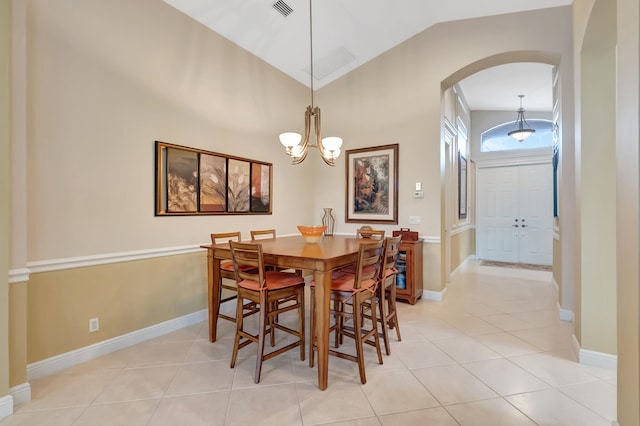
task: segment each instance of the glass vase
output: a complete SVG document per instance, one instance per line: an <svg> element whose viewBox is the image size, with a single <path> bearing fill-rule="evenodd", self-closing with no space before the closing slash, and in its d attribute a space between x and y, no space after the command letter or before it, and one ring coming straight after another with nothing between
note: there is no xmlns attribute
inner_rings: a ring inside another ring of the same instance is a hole
<svg viewBox="0 0 640 426"><path fill-rule="evenodd" d="M322 224L327 227L323 234L326 236L332 236L334 232L334 229L336 217L334 212L333 212L332 208L323 208Z"/></svg>

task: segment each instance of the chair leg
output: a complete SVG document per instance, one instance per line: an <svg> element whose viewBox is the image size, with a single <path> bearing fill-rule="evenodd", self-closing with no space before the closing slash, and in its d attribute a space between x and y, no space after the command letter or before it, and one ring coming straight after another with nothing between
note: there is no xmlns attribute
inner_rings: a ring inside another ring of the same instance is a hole
<svg viewBox="0 0 640 426"><path fill-rule="evenodd" d="M260 304L259 321L258 344L258 350L257 354L254 381L256 384L260 382L261 369L264 356L264 351L267 316L267 312L269 308L268 304L266 301L266 291L262 291L260 294Z"/></svg>
<svg viewBox="0 0 640 426"><path fill-rule="evenodd" d="M235 367L239 346L240 336L239 332L243 330L243 313L242 308L243 302L243 298L238 294L237 300L236 315L236 331L234 339L234 343L231 361L230 367L233 368Z"/></svg>
<svg viewBox="0 0 640 426"><path fill-rule="evenodd" d="M370 299L371 307L371 322L372 330L374 330L373 334L375 346L377 352L378 360L379 364L383 364L383 362L380 344L379 335L377 328L378 326L378 322L375 304L375 302L373 299L375 295ZM385 327L384 320L383 322L383 330Z"/></svg>
<svg viewBox="0 0 640 426"><path fill-rule="evenodd" d="M305 349L306 351L305 342L305 333L306 335L305 326L305 306L304 287L301 287L298 294L298 328L300 335L300 360L303 361L305 360Z"/></svg>
<svg viewBox="0 0 640 426"><path fill-rule="evenodd" d="M360 293L354 296L353 307L354 333L356 348L356 354L360 377L362 384L366 384L366 378L364 360L364 356L362 334L362 309L360 297Z"/></svg>
<svg viewBox="0 0 640 426"><path fill-rule="evenodd" d="M388 324L389 328L395 328L396 332L397 340L401 342L401 336L399 322L397 312L396 297L396 293L395 282L391 288L390 293L388 298L388 302L390 317Z"/></svg>
<svg viewBox="0 0 640 426"><path fill-rule="evenodd" d="M314 367L314 347L316 339L316 329L315 322L316 324L315 311L315 289L311 287L310 296L310 323L309 354L309 367Z"/></svg>
<svg viewBox="0 0 640 426"><path fill-rule="evenodd" d="M387 316L385 312L385 294L386 292L384 288L383 284L379 284L377 291L378 295L377 300L377 305L379 312L379 318L381 326L386 355L390 355L391 354L389 338L389 334L388 325L386 320ZM372 310L374 310L373 307L372 305Z"/></svg>

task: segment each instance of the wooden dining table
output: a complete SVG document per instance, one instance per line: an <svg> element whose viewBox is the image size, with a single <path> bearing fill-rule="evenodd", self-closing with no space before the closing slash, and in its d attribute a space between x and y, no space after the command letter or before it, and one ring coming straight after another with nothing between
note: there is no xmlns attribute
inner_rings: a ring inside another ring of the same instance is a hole
<svg viewBox="0 0 640 426"><path fill-rule="evenodd" d="M318 385L322 391L328 387L328 367L331 271L356 262L358 254L360 240L352 236L323 236L317 243L306 243L302 236L289 236L257 240L262 246L265 264L285 268L312 271L315 280L317 349ZM220 259L231 259L230 247L228 243L213 245L202 245L201 247L207 249L208 271L209 338L211 342L215 342L220 298Z"/></svg>

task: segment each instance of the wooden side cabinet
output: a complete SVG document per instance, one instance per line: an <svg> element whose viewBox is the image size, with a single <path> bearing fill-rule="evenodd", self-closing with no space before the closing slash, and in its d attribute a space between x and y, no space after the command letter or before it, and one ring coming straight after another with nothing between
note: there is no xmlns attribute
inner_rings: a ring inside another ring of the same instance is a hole
<svg viewBox="0 0 640 426"><path fill-rule="evenodd" d="M402 241L396 265L396 269L399 271L396 277L396 299L413 304L422 296L423 290L423 239L419 239L415 241Z"/></svg>

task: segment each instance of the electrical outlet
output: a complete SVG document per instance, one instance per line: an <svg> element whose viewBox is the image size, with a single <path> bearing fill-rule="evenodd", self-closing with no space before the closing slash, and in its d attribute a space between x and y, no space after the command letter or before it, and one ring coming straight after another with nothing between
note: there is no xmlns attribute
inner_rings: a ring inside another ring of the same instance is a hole
<svg viewBox="0 0 640 426"><path fill-rule="evenodd" d="M97 332L99 329L99 318L97 317L89 320L89 331L90 333Z"/></svg>

